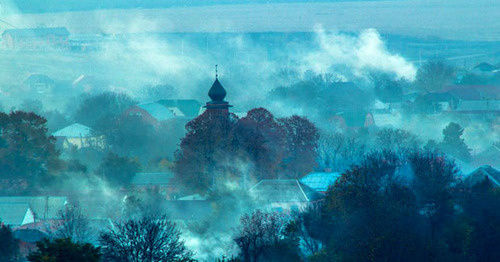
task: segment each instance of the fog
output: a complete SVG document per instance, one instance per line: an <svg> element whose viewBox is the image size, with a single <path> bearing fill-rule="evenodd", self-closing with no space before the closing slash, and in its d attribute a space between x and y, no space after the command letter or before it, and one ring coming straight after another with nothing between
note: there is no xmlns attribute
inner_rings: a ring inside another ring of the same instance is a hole
<svg viewBox="0 0 500 262"><path fill-rule="evenodd" d="M66 237L76 245L90 242L103 261L184 261L188 258L205 261L320 261L368 259L354 250L376 248L375 258L392 261L399 254L419 259L485 261L495 256L496 238L484 239L484 226L489 220L496 229L498 212L486 217L479 208L497 208L500 164L500 25L498 18L500 3L488 0L472 1L303 1L299 0L197 1L64 1L7 1L0 1L0 111L1 138L0 151L0 219L15 235L24 230L38 230L52 241ZM119 256L118 242L124 249L133 247L135 240L124 232L120 241L112 242L130 221L142 221L144 228L159 226L171 243L156 258L140 253ZM16 249L15 261L25 261L44 249L18 238L34 250ZM377 234L389 236L379 246L362 227L372 222ZM398 223L415 223L406 233L414 241L411 247L398 233ZM394 231L383 232L387 218L380 216L386 208L396 222ZM14 204L34 220L14 221ZM64 206L49 206L49 198L64 197ZM369 248L346 240L349 234L366 242ZM452 246L453 239L472 241L470 246ZM396 243L403 242L394 253L383 249ZM37 196L47 198L43 208L34 200ZM165 214L176 225L160 224ZM57 215L47 219L47 212L42 209L58 211ZM468 239L465 227L474 232ZM352 193L352 202L345 197Z"/></svg>

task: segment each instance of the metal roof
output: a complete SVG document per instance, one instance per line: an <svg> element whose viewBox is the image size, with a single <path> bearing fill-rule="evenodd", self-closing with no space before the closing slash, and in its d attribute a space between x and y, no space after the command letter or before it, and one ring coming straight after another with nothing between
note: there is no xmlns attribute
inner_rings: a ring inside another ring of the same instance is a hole
<svg viewBox="0 0 500 262"><path fill-rule="evenodd" d="M0 198L0 204L28 204L31 209L35 215L35 219L55 219L59 217L59 212L64 210L65 206L67 202L67 198L59 196L4 196Z"/></svg>
<svg viewBox="0 0 500 262"><path fill-rule="evenodd" d="M158 185L166 185L170 184L170 180L175 176L171 173L161 172L163 173L136 173L134 177L133 178L131 183L136 186Z"/></svg>
<svg viewBox="0 0 500 262"><path fill-rule="evenodd" d="M69 31L64 27L57 27L53 28L34 28L12 29L5 29L2 35L7 35L7 34L11 35L15 37L41 37L50 35L61 36L69 36Z"/></svg>
<svg viewBox="0 0 500 262"><path fill-rule="evenodd" d="M18 226L25 224L24 221L26 217L26 216L30 211L29 205L26 203L0 203L0 220L7 225Z"/></svg>
<svg viewBox="0 0 500 262"><path fill-rule="evenodd" d="M193 118L198 116L202 107L202 103L196 100L190 99L179 99L177 100L160 100L156 102L160 104L161 104L168 108L178 108L184 115L184 116Z"/></svg>
<svg viewBox="0 0 500 262"><path fill-rule="evenodd" d="M261 181L250 189L250 192L254 194L254 196L257 200L269 202L306 202L313 201L319 199L324 196L311 188L295 179L288 179L284 180L278 179L275 180L263 180Z"/></svg>
<svg viewBox="0 0 500 262"><path fill-rule="evenodd" d="M92 135L92 130L91 128L81 124L75 123L71 125L61 129L53 133L52 132L52 136L57 137L71 137L75 138L86 137L91 137Z"/></svg>
<svg viewBox="0 0 500 262"><path fill-rule="evenodd" d="M175 118L175 116L172 111L171 112L168 108L161 104L157 102L148 102L150 103L145 103L137 105L137 107L141 108L158 121L162 121L170 119Z"/></svg>
<svg viewBox="0 0 500 262"><path fill-rule="evenodd" d="M305 176L299 181L302 182L302 183L319 192L325 192L327 191L329 186L333 185L341 175L340 173L334 172L319 172L315 173L311 173Z"/></svg>

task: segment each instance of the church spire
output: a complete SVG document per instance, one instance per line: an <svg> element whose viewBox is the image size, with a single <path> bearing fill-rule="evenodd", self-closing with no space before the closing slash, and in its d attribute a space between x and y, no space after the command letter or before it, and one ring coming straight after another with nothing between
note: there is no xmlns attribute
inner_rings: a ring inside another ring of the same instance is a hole
<svg viewBox="0 0 500 262"><path fill-rule="evenodd" d="M208 95L212 101L206 103L204 107L208 110L225 110L227 111L229 107L233 107L227 103L229 102L223 101L226 96L226 91L218 79L218 67L219 66L215 65L215 80L210 89L208 93Z"/></svg>

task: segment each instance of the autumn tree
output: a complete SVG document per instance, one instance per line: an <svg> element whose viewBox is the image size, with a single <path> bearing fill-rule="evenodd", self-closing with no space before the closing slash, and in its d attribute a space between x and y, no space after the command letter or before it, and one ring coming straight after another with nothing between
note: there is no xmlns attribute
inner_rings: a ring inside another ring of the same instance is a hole
<svg viewBox="0 0 500 262"><path fill-rule="evenodd" d="M0 168L1 178L7 180L3 189L15 194L29 189L33 189L34 185L47 182L50 178L50 174L60 169L61 165L59 158L59 153L55 147L55 138L47 135L46 119L35 114L21 111L15 111L8 114L0 113L0 128L2 131L0 135ZM14 185L8 185L14 181L19 181Z"/></svg>
<svg viewBox="0 0 500 262"><path fill-rule="evenodd" d="M164 216L157 216L153 215L143 217L137 220L133 219L127 220L123 222L115 223L113 228L108 231L101 234L100 240L103 251L103 255L106 261L127 262L137 262L148 261L152 262L171 261L191 261L193 254L186 248L184 243L181 239L181 234L174 223Z"/></svg>
<svg viewBox="0 0 500 262"><path fill-rule="evenodd" d="M273 115L267 110L263 108L257 108L249 111L246 116L239 120L231 132L231 141L232 151L236 153L238 158L243 159L253 164L251 171L256 179L273 179L277 178L280 170L280 164L285 152L284 153L285 142L284 131L281 126L277 123Z"/></svg>
<svg viewBox="0 0 500 262"><path fill-rule="evenodd" d="M28 261L37 262L65 262L69 261L80 262L96 262L101 261L101 256L99 248L87 243L75 243L66 237L53 240L45 239L37 243L37 250L31 253L27 257Z"/></svg>
<svg viewBox="0 0 500 262"><path fill-rule="evenodd" d="M204 193L215 188L216 182L225 176L230 168L228 159L231 145L228 138L237 121L237 117L231 114L228 116L221 114L211 114L207 110L204 113L193 120L186 125L187 134L182 140L180 144L180 149L176 152L175 171L177 180L194 192Z"/></svg>

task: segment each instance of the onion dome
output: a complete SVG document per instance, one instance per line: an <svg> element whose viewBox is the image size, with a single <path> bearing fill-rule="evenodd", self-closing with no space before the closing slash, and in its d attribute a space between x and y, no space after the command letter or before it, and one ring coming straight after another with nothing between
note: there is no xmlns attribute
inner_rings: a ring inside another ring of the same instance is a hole
<svg viewBox="0 0 500 262"><path fill-rule="evenodd" d="M209 97L213 100L211 101L224 101L225 95L226 97L226 92L224 88L221 84L217 78L216 78L213 84L208 93Z"/></svg>

